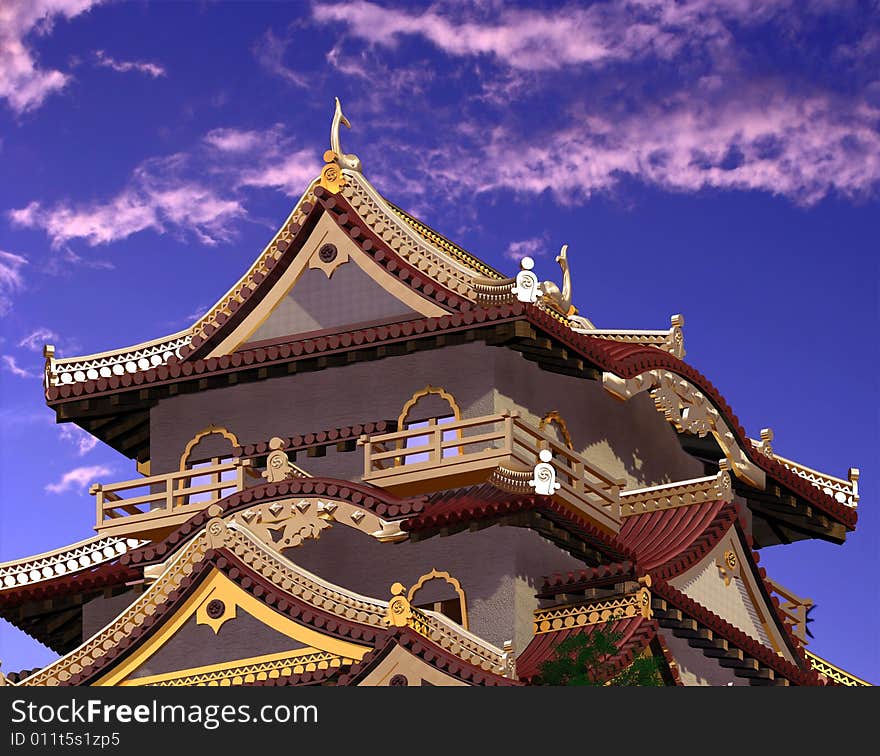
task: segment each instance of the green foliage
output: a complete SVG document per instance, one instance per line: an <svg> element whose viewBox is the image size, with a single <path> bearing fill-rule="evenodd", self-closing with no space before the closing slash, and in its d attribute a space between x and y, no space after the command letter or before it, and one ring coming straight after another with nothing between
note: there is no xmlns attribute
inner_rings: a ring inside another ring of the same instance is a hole
<svg viewBox="0 0 880 756"><path fill-rule="evenodd" d="M559 686L581 685L594 686L663 686L658 662L653 656L636 658L627 668L616 672L612 661L619 651L620 634L612 630L613 621L603 627L596 627L592 633L578 633L559 643L554 650L554 658L541 664L541 678L544 684Z"/></svg>

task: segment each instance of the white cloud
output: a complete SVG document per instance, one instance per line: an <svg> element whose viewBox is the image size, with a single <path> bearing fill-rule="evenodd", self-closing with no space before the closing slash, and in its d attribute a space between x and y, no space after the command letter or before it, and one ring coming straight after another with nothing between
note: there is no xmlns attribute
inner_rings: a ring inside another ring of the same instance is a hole
<svg viewBox="0 0 880 756"><path fill-rule="evenodd" d="M4 370L20 378L36 378L40 376L35 372L31 372L19 366L14 356L13 355L0 355L0 369Z"/></svg>
<svg viewBox="0 0 880 756"><path fill-rule="evenodd" d="M99 0L4 0L0 4L0 99L4 99L14 112L21 114L39 107L47 97L63 88L69 80L69 76L61 71L40 68L26 39L31 35L48 35L57 18L71 19L85 12L102 1Z"/></svg>
<svg viewBox="0 0 880 756"><path fill-rule="evenodd" d="M265 147L268 141L273 148L277 143L277 135L275 131L240 130L231 128L219 128L211 131L204 137L204 141L211 146L222 152L237 153L251 152Z"/></svg>
<svg viewBox="0 0 880 756"><path fill-rule="evenodd" d="M880 118L880 109L826 95L792 95L763 86L747 92L744 86L737 99L721 102L697 97L690 93L625 114L590 112L568 118L569 124L549 133L522 135L507 128L495 127L482 145L459 146L444 155L431 155L431 176L447 194L503 189L531 197L548 191L561 204L575 204L598 192L613 190L626 175L667 190L692 192L707 188L768 191L807 206L832 193L858 198L870 195L880 182L880 135L874 125ZM485 165L493 165L493 171L480 170Z"/></svg>
<svg viewBox="0 0 880 756"><path fill-rule="evenodd" d="M72 443L77 449L78 456L83 456L94 448L99 440L78 426L71 423L67 423L59 426L60 436L63 440Z"/></svg>
<svg viewBox="0 0 880 756"><path fill-rule="evenodd" d="M535 257L545 255L548 251L546 238L542 237L534 237L514 242L509 244L504 254L506 258L518 261L526 256Z"/></svg>
<svg viewBox="0 0 880 756"><path fill-rule="evenodd" d="M230 222L247 214L238 200L223 197L197 179L174 175L182 156L176 155L169 158L148 160L136 169L128 186L108 200L74 205L63 201L52 207L45 207L36 200L21 208L10 211L9 216L13 224L22 227L43 229L52 240L52 245L57 248L74 239L82 239L92 246L118 241L145 230L163 233L174 230L193 233L202 243L211 245L231 238Z"/></svg>
<svg viewBox="0 0 880 756"><path fill-rule="evenodd" d="M279 156L275 161L266 161L262 164L241 173L238 185L244 187L276 189L290 196L299 195L306 189L308 185L320 172L320 165L313 151L308 149L304 149L293 153Z"/></svg>
<svg viewBox="0 0 880 756"><path fill-rule="evenodd" d="M687 47L698 43L713 52L725 48L731 39L727 24L760 24L793 6L802 12L834 10L829 0L621 0L540 10L488 7L483 13L480 5L431 6L424 12L382 6L365 0L346 0L335 3L315 3L311 12L318 23L343 25L350 33L373 45L396 47L404 36L420 36L450 56L490 57L516 69L536 71L556 70L570 65L603 65L615 61L650 58L671 59Z"/></svg>
<svg viewBox="0 0 880 756"><path fill-rule="evenodd" d="M6 314L12 306L11 296L24 288L24 281L21 269L27 264L27 259L22 256L0 250L0 315Z"/></svg>
<svg viewBox="0 0 880 756"><path fill-rule="evenodd" d="M246 188L267 188L281 191L291 196L299 196L320 171L321 165L312 150L294 148L292 140L284 134L282 124L260 131L217 129L208 132L192 153L182 152L145 161L135 168L127 185L112 198L75 204L66 200L49 207L35 200L21 208L10 210L8 215L14 226L43 229L55 248L64 250L64 260L55 262L83 263L82 259L63 245L75 239L81 239L93 246L119 241L139 232L150 230L159 233L193 234L202 244L213 245L234 238L236 231L233 222L248 216L239 191Z"/></svg>
<svg viewBox="0 0 880 756"><path fill-rule="evenodd" d="M93 482L98 478L110 475L112 471L108 467L101 465L85 466L75 468L63 474L61 478L58 482L47 484L44 489L50 493L59 494L64 493L72 489L77 489L79 493L83 493L88 487Z"/></svg>
<svg viewBox="0 0 880 756"><path fill-rule="evenodd" d="M109 68L117 72L125 73L134 71L135 72L143 73L153 78L158 78L166 75L166 69L162 66L156 63L143 61L122 61L115 59L108 55L102 50L98 50L94 53L98 66Z"/></svg>
<svg viewBox="0 0 880 756"><path fill-rule="evenodd" d="M41 352L44 344L57 342L59 335L47 328L43 327L39 327L33 331L19 342L18 346L34 351Z"/></svg>

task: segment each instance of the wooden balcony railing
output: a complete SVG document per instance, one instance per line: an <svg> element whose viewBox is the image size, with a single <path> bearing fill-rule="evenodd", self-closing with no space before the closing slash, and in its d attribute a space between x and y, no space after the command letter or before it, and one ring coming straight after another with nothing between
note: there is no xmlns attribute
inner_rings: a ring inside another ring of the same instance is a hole
<svg viewBox="0 0 880 756"><path fill-rule="evenodd" d="M623 481L615 479L537 428L521 420L515 412L464 419L378 435L364 436L359 441L365 448L364 481L401 495L422 493L483 482L500 467L510 471L529 471L535 467L540 449L549 449L553 454L552 462L560 488L555 495L570 505L586 513L603 528L618 533L620 524L620 491ZM428 439L417 446L406 446L414 439Z"/></svg>
<svg viewBox="0 0 880 756"><path fill-rule="evenodd" d="M250 460L235 458L231 462L110 484L94 484L89 490L96 498L97 520L95 528L99 534L147 538L159 538L184 522L191 516L219 499L245 488L245 471L251 464Z"/></svg>

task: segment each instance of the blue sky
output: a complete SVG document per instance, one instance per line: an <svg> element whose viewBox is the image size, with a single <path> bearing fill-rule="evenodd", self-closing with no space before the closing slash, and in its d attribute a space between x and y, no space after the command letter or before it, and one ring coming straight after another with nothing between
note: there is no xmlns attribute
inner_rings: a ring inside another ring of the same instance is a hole
<svg viewBox="0 0 880 756"><path fill-rule="evenodd" d="M330 2L298 3L165 3L80 0L12 0L0 6L0 562L88 537L95 514L87 483L133 478L134 464L75 428L55 426L41 391L42 343L53 342L61 356L91 353L160 336L186 327L219 297L256 256L319 168L337 94L354 128L343 133L343 149L361 156L366 176L387 196L498 268L512 273L521 254L535 256L540 278L558 278L552 256L568 242L577 306L600 327L666 328L672 313L685 313L687 359L716 383L752 437L769 424L779 453L843 478L849 465L862 468L860 523L843 548L818 541L764 549L761 562L773 578L817 602L811 649L861 677L880 683L877 622L878 531L878 232L880 228L880 7L875 0L629 0L565 4ZM6 671L43 664L53 655L6 624L0 627L0 658Z"/></svg>

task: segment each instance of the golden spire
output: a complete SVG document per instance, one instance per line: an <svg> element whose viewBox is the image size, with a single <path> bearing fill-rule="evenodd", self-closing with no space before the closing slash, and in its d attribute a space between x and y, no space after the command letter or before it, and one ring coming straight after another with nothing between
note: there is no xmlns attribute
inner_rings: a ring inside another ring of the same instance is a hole
<svg viewBox="0 0 880 756"><path fill-rule="evenodd" d="M360 159L356 155L343 153L340 144L339 131L340 123L350 129L351 125L343 113L339 97L335 97L335 111L331 127L330 140L331 150L334 154L335 160L341 168L348 169L360 172L362 167Z"/></svg>

